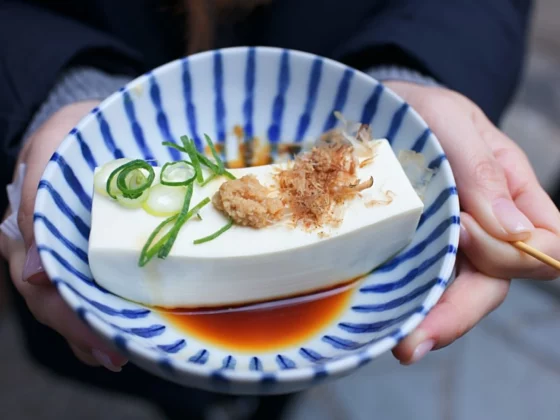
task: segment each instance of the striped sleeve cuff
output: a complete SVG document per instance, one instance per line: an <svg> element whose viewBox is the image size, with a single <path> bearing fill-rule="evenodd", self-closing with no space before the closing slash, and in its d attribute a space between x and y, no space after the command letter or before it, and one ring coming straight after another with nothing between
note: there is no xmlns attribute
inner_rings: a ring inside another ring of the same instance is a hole
<svg viewBox="0 0 560 420"><path fill-rule="evenodd" d="M381 82L392 81L400 81L414 83L425 86L441 87L442 85L438 83L435 79L411 69L403 67L387 65L388 66L383 66L375 67L366 71L366 74Z"/></svg>
<svg viewBox="0 0 560 420"><path fill-rule="evenodd" d="M24 134L23 138L24 142L47 120L55 113L64 106L81 101L92 100L102 100L109 96L114 92L132 80L132 77L123 75L112 75L97 69L90 67L73 67L62 73L45 101L34 115Z"/></svg>

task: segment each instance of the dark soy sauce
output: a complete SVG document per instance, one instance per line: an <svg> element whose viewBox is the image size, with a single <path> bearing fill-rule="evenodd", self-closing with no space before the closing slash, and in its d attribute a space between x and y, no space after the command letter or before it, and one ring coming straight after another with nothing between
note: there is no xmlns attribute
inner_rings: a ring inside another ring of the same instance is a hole
<svg viewBox="0 0 560 420"><path fill-rule="evenodd" d="M352 281L342 286L302 296L232 308L219 308L159 310L161 315L171 322L176 328L202 341L227 349L241 351L272 351L298 344L314 336L338 318L348 306L353 292L358 282Z"/></svg>

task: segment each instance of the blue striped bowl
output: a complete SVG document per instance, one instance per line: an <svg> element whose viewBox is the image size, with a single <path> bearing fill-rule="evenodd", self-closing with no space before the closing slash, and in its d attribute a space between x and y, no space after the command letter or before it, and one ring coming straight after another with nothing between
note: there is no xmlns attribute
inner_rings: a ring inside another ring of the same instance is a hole
<svg viewBox="0 0 560 420"><path fill-rule="evenodd" d="M35 209L35 235L45 269L64 299L93 330L111 342L136 364L151 372L181 384L221 392L241 394L266 394L296 391L349 373L392 348L418 325L442 295L454 267L459 234L459 205L452 172L440 145L421 118L404 102L370 77L336 62L306 53L269 48L234 48L203 53L172 62L138 78L108 98L72 130L49 162L40 184ZM179 157L175 151L159 146L162 141L176 142L180 135L187 134L199 141L204 132L220 143L231 141L233 125L242 125L247 135L268 139L272 146L282 142L303 142L335 126L334 110L341 111L347 119L371 123L375 137L387 137L395 150L411 149L423 153L437 172L425 194L425 211L413 242L396 257L370 274L352 296L350 305L340 317L315 337L292 347L273 352L242 353L216 347L181 332L152 310L119 298L97 287L89 270L87 253L94 167L112 159L124 156L168 161Z"/></svg>

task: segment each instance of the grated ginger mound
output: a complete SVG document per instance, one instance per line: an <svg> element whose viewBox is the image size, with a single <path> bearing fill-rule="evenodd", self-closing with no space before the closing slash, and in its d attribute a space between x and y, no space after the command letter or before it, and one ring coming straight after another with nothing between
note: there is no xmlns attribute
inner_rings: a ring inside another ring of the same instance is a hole
<svg viewBox="0 0 560 420"><path fill-rule="evenodd" d="M359 164L354 152L353 145L334 136L327 142L323 142L308 152L298 156L291 168L279 171L277 178L281 200L288 207L292 215L292 223L296 224L302 224L305 229L312 229L328 225L338 226L342 221L345 201L355 198L362 191L373 186L373 177L361 183L357 177L356 171Z"/></svg>
<svg viewBox="0 0 560 420"><path fill-rule="evenodd" d="M260 184L255 176L247 175L239 179L227 181L223 184L213 198L213 203L216 208L232 219L235 224L257 228L262 228L281 221L287 217L291 217L291 223L294 227L300 224L304 229L311 230L329 225L337 226L343 221L344 206L347 201L360 196L360 192L373 186L373 177L361 182L357 176L357 168L370 164L374 158L374 151L368 144L371 139L371 132L368 125L360 124L355 135L350 135L340 130L332 130L323 135L312 149L297 156L287 169L278 169L275 175L276 184L273 190ZM357 155L361 155L365 159L360 163Z"/></svg>
<svg viewBox="0 0 560 420"><path fill-rule="evenodd" d="M256 228L263 228L280 221L284 214L284 206L281 200L277 198L270 197L271 191L260 183L254 175L246 175L239 179L230 180L222 184L212 199L215 208L231 218L236 225L246 226Z"/></svg>

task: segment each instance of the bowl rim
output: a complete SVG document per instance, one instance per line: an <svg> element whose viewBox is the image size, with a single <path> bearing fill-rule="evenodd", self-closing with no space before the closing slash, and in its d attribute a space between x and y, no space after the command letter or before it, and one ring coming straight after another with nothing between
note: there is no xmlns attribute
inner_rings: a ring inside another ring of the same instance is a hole
<svg viewBox="0 0 560 420"><path fill-rule="evenodd" d="M434 284L422 303L423 311L410 315L398 330L399 334L391 334L371 343L366 344L359 350L313 365L308 365L291 369L277 369L269 371L253 371L246 369L229 370L200 365L162 355L158 350L123 337L116 330L90 310L84 310L82 299L72 291L54 275L58 270L50 260L41 257L43 266L51 281L57 288L63 300L76 313L102 338L113 342L120 337L125 340L126 346L122 350L133 359L142 359L158 365L168 361L173 372L181 374L208 378L217 375L231 383L260 383L265 378L272 379L276 382L310 382L319 371L330 376L341 376L350 372L395 347L399 341L410 334L424 319L441 297L446 288L448 279L452 279L456 260L456 253L448 253L444 256L438 273L444 284ZM254 49L261 53L279 55L287 50L292 57L309 61L320 58L324 65L344 70L349 69L355 71L355 77L361 78L374 87L382 83L363 72L330 58L311 53L293 49L263 46L238 46L214 49L175 59L138 76L103 100L94 110L82 118L58 146L56 153L63 155L74 141L72 134L85 128L95 117L97 110L105 110L126 91L146 83L146 76L152 74L160 77L179 66L187 58L189 62L202 61L212 57L217 52L226 55L245 54L249 49ZM408 109L416 123L426 130L430 127L411 105ZM458 195L452 195L446 203L459 218L460 212ZM44 230L34 221L34 233L38 246L46 242L43 234ZM452 186L456 185L453 173L450 166L443 167L446 184ZM51 179L58 170L52 165L48 164L41 177L41 181ZM449 241L457 250L459 238L459 229L451 229L449 233ZM385 93L401 104L408 103L389 88L383 85ZM38 195L34 207L34 214L45 208L45 200L42 195ZM437 137L432 131L431 136L435 141L434 145L441 156L446 156Z"/></svg>

